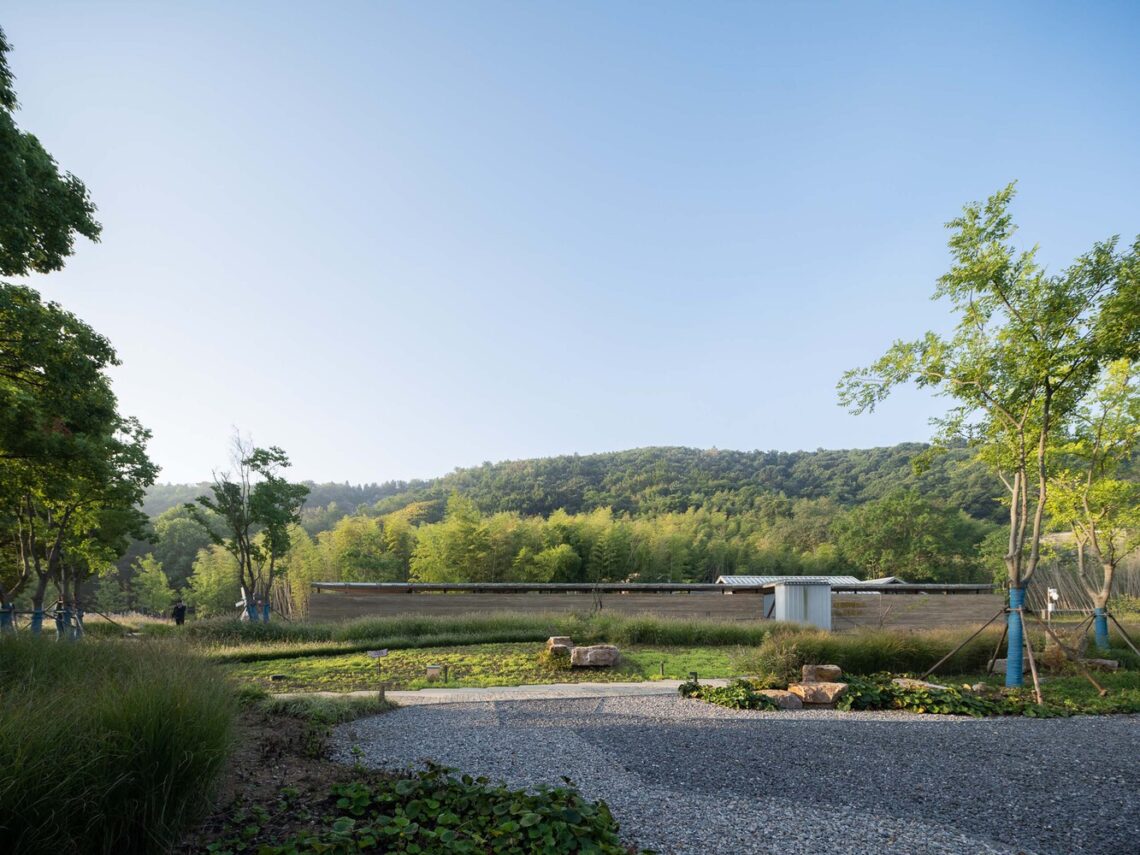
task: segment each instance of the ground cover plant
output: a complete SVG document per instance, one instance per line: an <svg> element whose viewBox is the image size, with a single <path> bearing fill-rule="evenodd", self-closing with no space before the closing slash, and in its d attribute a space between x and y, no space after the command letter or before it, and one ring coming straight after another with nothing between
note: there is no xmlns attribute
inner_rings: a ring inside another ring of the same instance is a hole
<svg viewBox="0 0 1140 855"><path fill-rule="evenodd" d="M165 644L109 641L62 644L24 636L0 639L0 769L0 822L6 851L30 851L142 853L166 850L194 820L204 814L230 747L234 707L232 692L216 668L181 650Z"/></svg>
<svg viewBox="0 0 1140 855"><path fill-rule="evenodd" d="M687 681L679 687L679 694L685 698L694 698L729 708L755 710L775 710L779 707L771 698L759 693L761 687L752 681L737 678L725 687L712 686L695 681Z"/></svg>
<svg viewBox="0 0 1140 855"><path fill-rule="evenodd" d="M327 814L316 821L317 829L301 831L278 844L263 844L257 851L263 855L298 855L313 852L346 853L379 851L397 853L499 853L510 855L540 851L554 853L591 852L601 855L628 855L629 850L620 840L618 826L605 802L587 802L572 787L540 788L535 791L512 790L483 778L452 775L449 770L433 766L425 771L398 776L369 776L331 787ZM231 851L224 842L211 850L220 854Z"/></svg>
<svg viewBox="0 0 1140 855"><path fill-rule="evenodd" d="M693 671L710 678L730 676L729 648L630 647L622 649L622 661L617 667L567 670L542 659L543 645L534 644L478 645L422 649L393 650L378 660L363 654L236 663L225 666L226 672L237 682L279 692L376 690L382 682L395 689L438 687L508 686L582 681L615 682L686 678ZM448 681L426 679L427 665L442 665L448 668ZM285 677L274 681L273 675Z"/></svg>

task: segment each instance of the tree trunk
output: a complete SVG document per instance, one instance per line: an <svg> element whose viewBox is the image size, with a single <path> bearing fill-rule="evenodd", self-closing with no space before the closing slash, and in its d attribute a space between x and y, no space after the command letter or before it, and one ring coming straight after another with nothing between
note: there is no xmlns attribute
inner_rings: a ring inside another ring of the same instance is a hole
<svg viewBox="0 0 1140 855"><path fill-rule="evenodd" d="M1110 597L1116 567L1114 562L1103 562L1104 578L1102 588L1093 595L1094 613L1094 636L1096 647L1103 649L1108 649L1110 645L1107 614L1107 604Z"/></svg>

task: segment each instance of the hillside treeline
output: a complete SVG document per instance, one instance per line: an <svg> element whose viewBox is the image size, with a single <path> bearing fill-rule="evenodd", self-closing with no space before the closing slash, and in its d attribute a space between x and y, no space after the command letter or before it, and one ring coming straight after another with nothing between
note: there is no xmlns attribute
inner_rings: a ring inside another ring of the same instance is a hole
<svg viewBox="0 0 1140 855"><path fill-rule="evenodd" d="M705 507L638 517L603 507L576 515L560 509L545 517L509 511L482 513L472 498L453 492L437 521L433 503L416 503L387 514L361 513L343 516L330 528L311 536L301 525L293 528L290 549L284 558L279 597L288 597L291 610L303 612L312 581L507 581L564 582L637 581L712 582L721 574L852 574L863 578L899 574L909 579L948 582L986 581L994 577L991 556L1002 548L992 535L999 527L912 491L901 489L849 509L830 498L792 499L782 496L758 497L747 511L736 513ZM115 574L100 581L94 599L107 608L158 604L179 590L201 614L230 613L239 595L232 555L208 543L182 507L160 514L150 554L136 560L133 575Z"/></svg>
<svg viewBox="0 0 1140 855"><path fill-rule="evenodd" d="M311 491L306 504L306 529L315 535L341 516L363 510L384 514L427 502L434 522L441 519L447 498L456 491L470 498L483 513L514 511L526 516L548 516L558 510L576 514L609 507L617 514L641 516L708 508L736 514L750 509L759 498L781 493L788 498L830 499L841 505L853 505L879 498L901 487L961 509L979 519L1003 520L994 479L963 447L932 455L925 444L907 443L885 448L804 452L702 450L682 447L654 447L590 455L571 455L495 463L460 469L433 480L360 485L305 482ZM152 518L171 508L194 500L208 485L157 485L149 490L143 509Z"/></svg>

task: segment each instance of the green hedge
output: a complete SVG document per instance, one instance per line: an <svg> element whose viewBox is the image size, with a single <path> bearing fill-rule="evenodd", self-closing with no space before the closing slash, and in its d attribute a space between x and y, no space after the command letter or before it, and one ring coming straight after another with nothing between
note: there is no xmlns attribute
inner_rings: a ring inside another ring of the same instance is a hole
<svg viewBox="0 0 1140 855"><path fill-rule="evenodd" d="M0 833L5 851L77 853L143 853L165 851L208 807L210 793L223 768L230 741L234 707L231 692L212 666L162 644L89 640L71 645L27 637L0 639Z"/></svg>

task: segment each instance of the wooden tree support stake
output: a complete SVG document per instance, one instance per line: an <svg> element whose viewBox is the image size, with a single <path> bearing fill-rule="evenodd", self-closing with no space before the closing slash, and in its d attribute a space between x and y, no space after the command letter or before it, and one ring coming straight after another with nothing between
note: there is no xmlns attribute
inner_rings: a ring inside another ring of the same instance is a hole
<svg viewBox="0 0 1140 855"><path fill-rule="evenodd" d="M936 663L923 673L921 679L925 679L951 658L982 632L997 619L1005 614L1006 610L1004 608L992 617L969 637Z"/></svg>
<svg viewBox="0 0 1140 855"><path fill-rule="evenodd" d="M1103 697L1107 694L1107 690L1098 683L1087 668L1080 660L1079 656L1066 645L1061 640L1047 623L1043 622L1035 613L1033 617L1040 623L1047 633L1060 647L1065 656L1076 665L1081 670L1083 674L1098 691L1099 695Z"/></svg>
<svg viewBox="0 0 1140 855"><path fill-rule="evenodd" d="M1106 613L1110 620L1114 623L1124 639L1133 652L1140 656L1140 652L1135 644L1124 628L1111 613Z"/></svg>
<svg viewBox="0 0 1140 855"><path fill-rule="evenodd" d="M1030 639L1028 633L1026 623L1024 619L1024 609L1020 607L1014 610L1018 613L1022 631L1024 645L1029 659L1031 673L1033 679L1036 701L1039 706L1043 705L1043 698L1041 692L1039 679Z"/></svg>
<svg viewBox="0 0 1140 855"><path fill-rule="evenodd" d="M1001 636L987 664L987 676L993 675L993 667L1002 646L1005 642L1008 634L1008 623L1004 624ZM1003 608L1002 614L1007 615L1009 612L1009 608Z"/></svg>

